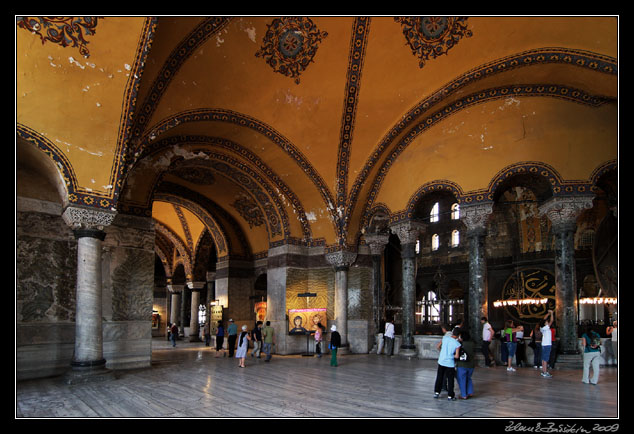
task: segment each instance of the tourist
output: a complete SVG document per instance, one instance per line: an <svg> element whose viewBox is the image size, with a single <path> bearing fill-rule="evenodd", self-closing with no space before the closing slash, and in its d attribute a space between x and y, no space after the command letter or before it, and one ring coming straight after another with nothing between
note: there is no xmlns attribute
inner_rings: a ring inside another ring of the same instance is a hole
<svg viewBox="0 0 634 434"><path fill-rule="evenodd" d="M460 392L460 399L467 399L473 395L473 387L472 376L476 365L475 358L475 345L471 338L470 333L466 330L460 330L459 333L458 340L461 345L459 353L460 356L456 362L456 374Z"/></svg>
<svg viewBox="0 0 634 434"><path fill-rule="evenodd" d="M438 346L439 352L437 374L434 389L434 398L439 398L442 387L446 384L448 395L448 400L452 401L457 400L454 393L455 359L459 357L458 350L461 345L457 338L458 329L455 329L454 331L444 335ZM447 330L447 326L442 325L443 331Z"/></svg>
<svg viewBox="0 0 634 434"><path fill-rule="evenodd" d="M274 344L274 329L270 325L270 321L266 321L266 326L262 329L263 343L263 349L266 355L265 362L269 362L271 358L272 351L272 347Z"/></svg>
<svg viewBox="0 0 634 434"><path fill-rule="evenodd" d="M548 365L552 348L552 333L551 326L553 322L553 311L548 309L548 312L542 320L540 320L540 331L542 334L542 358L542 369L541 376L547 378L551 378L552 376L548 371Z"/></svg>
<svg viewBox="0 0 634 434"><path fill-rule="evenodd" d="M241 326L241 332L239 336L237 349L235 355L235 357L239 359L239 367L245 368L245 362L246 354L251 338L247 330L248 329L246 325Z"/></svg>
<svg viewBox="0 0 634 434"><path fill-rule="evenodd" d="M606 350L605 359L606 365L609 365L609 359L611 358L613 362L612 365L617 365L618 344L617 335L617 321L614 321L612 325L607 327L606 334L610 339L606 340L605 343Z"/></svg>
<svg viewBox="0 0 634 434"><path fill-rule="evenodd" d="M518 367L522 367L526 361L526 346L524 340L524 326L520 324L516 329L516 346L517 344L516 353L516 364Z"/></svg>
<svg viewBox="0 0 634 434"><path fill-rule="evenodd" d="M495 358L492 356L490 348L491 341L495 332L494 330L488 321L487 317L481 317L481 324L483 325L482 336L482 344L481 351L484 356L485 360L485 366L490 367L495 367Z"/></svg>
<svg viewBox="0 0 634 434"><path fill-rule="evenodd" d="M582 336L582 345L584 349L583 354L583 367L582 382L586 384L592 384L597 385L599 377L601 356L600 335L589 327L587 325L585 332ZM590 367L592 367L593 374L591 379L589 376Z"/></svg>
<svg viewBox="0 0 634 434"><path fill-rule="evenodd" d="M215 357L219 357L219 352L222 351L223 355L224 358L226 355L224 348L224 335L225 337L224 327L221 320L218 320L218 325L216 335L216 346L215 344L216 353Z"/></svg>
<svg viewBox="0 0 634 434"><path fill-rule="evenodd" d="M391 356L393 355L394 345L395 332L394 325L392 321L388 319L385 325L385 329L384 338L386 347L385 350L385 354Z"/></svg>
<svg viewBox="0 0 634 434"><path fill-rule="evenodd" d="M512 320L507 320L505 326L504 331L504 335L505 343L507 350L507 371L514 372L515 370L512 366L512 360L515 355L517 347L517 339L516 335L517 331Z"/></svg>
<svg viewBox="0 0 634 434"><path fill-rule="evenodd" d="M176 345L176 341L178 336L179 330L176 324L177 323L173 323L170 332L170 337L172 342L172 346L175 347Z"/></svg>
<svg viewBox="0 0 634 434"><path fill-rule="evenodd" d="M322 334L325 329L323 325L319 322L315 330L315 336L314 334L315 344L315 349L317 357L317 358L321 358L322 354L321 352L321 348Z"/></svg>
<svg viewBox="0 0 634 434"><path fill-rule="evenodd" d="M336 367L338 366L337 357L337 352L339 347L341 347L341 336L337 331L337 327L334 325L332 325L331 330L331 337L330 341L329 348L331 352L331 357L330 366Z"/></svg>
<svg viewBox="0 0 634 434"><path fill-rule="evenodd" d="M253 350L251 352L251 357L255 357L260 358L262 347L263 340L262 335L262 321L257 321L255 327L252 331Z"/></svg>
<svg viewBox="0 0 634 434"><path fill-rule="evenodd" d="M237 327L235 324L233 319L229 319L229 325L227 329L228 343L228 354L230 358L233 357L237 338Z"/></svg>
<svg viewBox="0 0 634 434"><path fill-rule="evenodd" d="M210 323L207 321L205 324L203 334L204 334L204 338L205 346L210 346L211 338Z"/></svg>
<svg viewBox="0 0 634 434"><path fill-rule="evenodd" d="M531 346L533 350L533 365L535 369L539 369L541 363L542 341L542 334L540 330L539 323L537 323L531 333L531 343L528 345Z"/></svg>

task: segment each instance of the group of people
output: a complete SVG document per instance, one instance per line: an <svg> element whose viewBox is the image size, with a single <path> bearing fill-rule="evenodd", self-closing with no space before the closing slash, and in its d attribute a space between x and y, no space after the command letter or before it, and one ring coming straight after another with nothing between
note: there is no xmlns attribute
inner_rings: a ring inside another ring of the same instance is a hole
<svg viewBox="0 0 634 434"><path fill-rule="evenodd" d="M272 357L273 348L275 344L275 331L268 320L265 324L261 321L257 321L255 327L249 333L247 325L243 325L239 333L233 319L229 319L229 324L226 331L221 320L218 321L217 326L215 348L217 358L222 352L222 357L226 357L228 351L228 357L233 358L235 353L235 358L239 359L239 367L245 368L246 355L249 347L249 343L253 342L253 347L250 353L251 357L260 358L263 351L266 356L264 362L269 362ZM337 351L341 346L341 337L337 330L336 326L332 324L331 331L331 338L328 346L331 354L330 366L338 367L337 356ZM320 322L315 332L315 345L317 358L321 358L322 354L321 346L325 332L325 328ZM225 336L227 339L227 351L224 347ZM206 345L209 345L207 338Z"/></svg>
<svg viewBox="0 0 634 434"><path fill-rule="evenodd" d="M474 344L468 331L460 325L452 329L442 325L443 337L438 346L439 351L437 373L434 388L434 397L439 398L442 391L446 390L450 401L456 400L453 381L457 380L460 391L459 399L467 399L473 396L473 385L472 376L476 365ZM554 339L554 315L551 309L546 314L539 322L531 333L531 343L534 343L534 367L541 370L540 375L545 378L553 378L549 371ZM581 337L583 352L583 365L582 382L588 384L597 384L600 370L601 348L600 335L588 326ZM506 363L506 370L513 373L512 361L518 347L518 343L524 338L524 330L522 326L516 325L511 321L507 321L501 333L503 359ZM495 360L491 353L490 344L496 333L486 317L482 317L482 344L481 351L484 356L486 366L494 366ZM616 321L605 332L612 337L608 342L616 359L615 341L617 341L617 326ZM386 326L386 335L393 326ZM393 336L387 340L388 347Z"/></svg>

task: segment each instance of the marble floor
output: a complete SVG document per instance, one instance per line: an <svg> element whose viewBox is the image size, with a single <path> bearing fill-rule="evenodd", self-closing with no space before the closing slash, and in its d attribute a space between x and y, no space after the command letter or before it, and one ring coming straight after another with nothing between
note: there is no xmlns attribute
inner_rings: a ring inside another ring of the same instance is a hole
<svg viewBox="0 0 634 434"><path fill-rule="evenodd" d="M618 418L618 368L602 366L599 385L582 384L580 370L553 370L553 379L542 378L533 367L518 368L515 372L507 372L504 367L477 368L473 376L475 393L469 400L448 401L444 393L439 400L432 397L437 363L432 360L408 359L374 354L341 356L339 366L335 368L329 366L329 357L275 356L269 364L260 359L247 357L246 368L239 368L237 360L215 356L214 351L200 343L178 342L176 349L161 338L153 341L153 362L150 368L116 372L114 380L89 384L66 385L58 378L22 381L15 385L15 419L42 418L150 418L154 419L195 418L454 418L609 418Z"/></svg>

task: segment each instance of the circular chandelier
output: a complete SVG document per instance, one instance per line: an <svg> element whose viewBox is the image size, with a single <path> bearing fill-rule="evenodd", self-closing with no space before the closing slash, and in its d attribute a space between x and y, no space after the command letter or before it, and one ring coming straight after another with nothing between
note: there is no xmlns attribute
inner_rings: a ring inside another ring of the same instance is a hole
<svg viewBox="0 0 634 434"><path fill-rule="evenodd" d="M494 307L518 306L523 305L537 305L546 304L549 300L546 298L520 298L516 299L497 300L493 302Z"/></svg>

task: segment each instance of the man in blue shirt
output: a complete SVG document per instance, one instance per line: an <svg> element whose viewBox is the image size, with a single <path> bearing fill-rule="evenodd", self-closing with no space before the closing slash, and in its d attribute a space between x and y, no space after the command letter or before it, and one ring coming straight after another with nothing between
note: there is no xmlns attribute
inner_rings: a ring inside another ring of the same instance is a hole
<svg viewBox="0 0 634 434"><path fill-rule="evenodd" d="M229 325L227 330L228 338L228 346L229 358L233 357L236 342L237 338L237 327L232 319L229 320Z"/></svg>
<svg viewBox="0 0 634 434"><path fill-rule="evenodd" d="M449 401L455 401L454 385L455 369L455 360L458 356L458 352L461 345L458 340L459 330L455 328L451 333L447 333L448 327L443 325L442 327L444 335L441 342L438 347L439 351L437 375L434 390L434 398L439 398L443 384L447 384L448 398Z"/></svg>

